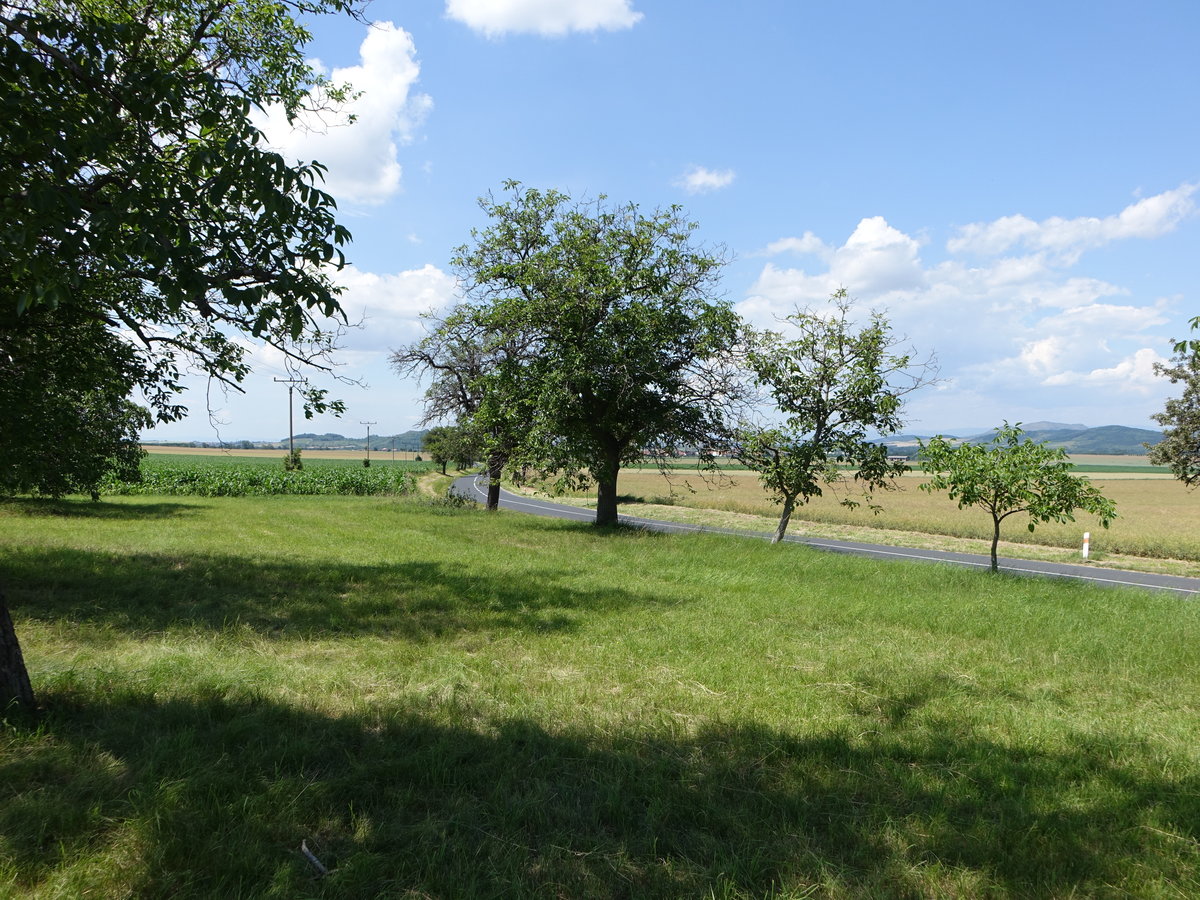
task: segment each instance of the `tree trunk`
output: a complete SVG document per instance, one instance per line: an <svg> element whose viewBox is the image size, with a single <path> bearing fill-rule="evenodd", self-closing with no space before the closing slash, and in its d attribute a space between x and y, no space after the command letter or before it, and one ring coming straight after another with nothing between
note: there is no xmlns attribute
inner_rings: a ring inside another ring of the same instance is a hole
<svg viewBox="0 0 1200 900"><path fill-rule="evenodd" d="M620 467L620 451L615 448L610 448L602 465L602 470L594 474L597 480L597 501L595 525L614 525L618 523L617 481Z"/></svg>
<svg viewBox="0 0 1200 900"><path fill-rule="evenodd" d="M998 572L998 559L997 552L1000 535L1000 520L994 518L994 532L991 547L991 572Z"/></svg>
<svg viewBox="0 0 1200 900"><path fill-rule="evenodd" d="M488 461L488 473L489 479L486 506L486 511L498 511L501 483L501 477L505 459L501 454L492 454Z"/></svg>
<svg viewBox="0 0 1200 900"><path fill-rule="evenodd" d="M13 702L29 710L36 708L30 680L26 669L13 622L8 610L3 593L0 593L0 714Z"/></svg>
<svg viewBox="0 0 1200 900"><path fill-rule="evenodd" d="M772 544L778 543L782 541L786 532L790 519L795 507L795 495L789 495L784 497L782 512L774 535L771 541Z"/></svg>

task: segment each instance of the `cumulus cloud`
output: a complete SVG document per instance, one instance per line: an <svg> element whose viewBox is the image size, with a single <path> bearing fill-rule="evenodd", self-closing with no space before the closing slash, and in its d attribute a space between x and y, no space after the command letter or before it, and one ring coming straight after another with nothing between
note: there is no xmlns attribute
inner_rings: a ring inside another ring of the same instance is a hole
<svg viewBox="0 0 1200 900"><path fill-rule="evenodd" d="M1144 419L1153 408L1148 398L1163 391L1163 380L1152 373L1169 344L1178 298L1140 297L1128 287L1078 271L1081 255L1075 249L1125 237L1152 237L1171 232L1190 211L1193 186L1185 185L1103 218L1091 220L1052 219L1037 223L1011 216L948 246L951 251L941 260L925 263L921 239L898 230L882 217L864 218L841 245L808 231L772 242L760 253L774 256L790 253L808 255L804 268L768 260L737 309L758 326L777 327L778 320L799 306L818 308L841 286L866 308L884 309L898 334L907 334L920 350L937 352L945 387L918 400L915 409L934 427L945 427L948 415L982 425L990 418L1066 415L1095 424ZM980 261L974 254L983 247L1002 252ZM1104 398L1129 398L1115 406ZM1088 393L1079 387L1104 388Z"/></svg>
<svg viewBox="0 0 1200 900"><path fill-rule="evenodd" d="M643 18L643 14L632 9L631 0L446 0L446 16L492 38L511 33L525 33L556 37L575 32L611 31L630 28Z"/></svg>
<svg viewBox="0 0 1200 900"><path fill-rule="evenodd" d="M356 116L354 123L343 124L338 116L308 116L295 127L289 125L281 108L273 108L255 118L271 146L290 159L317 160L328 167L325 188L338 199L367 204L381 203L400 189L402 170L398 157L398 146L411 142L433 103L427 95L413 92L420 71L412 36L388 21L372 25L360 47L360 65L335 69L328 75L334 84L349 83L361 95L339 112Z"/></svg>
<svg viewBox="0 0 1200 900"><path fill-rule="evenodd" d="M690 194L706 193L729 186L735 180L735 172L731 170L713 170L700 166L693 166L675 180L674 184Z"/></svg>
<svg viewBox="0 0 1200 900"><path fill-rule="evenodd" d="M791 253L803 255L816 255L824 258L829 256L832 252L832 248L810 231L805 231L802 237L788 237L769 243L761 255L775 255L785 253Z"/></svg>
<svg viewBox="0 0 1200 900"><path fill-rule="evenodd" d="M1048 386L1098 387L1125 392L1148 394L1161 387L1162 379L1154 371L1155 364L1167 364L1168 360L1151 348L1141 348L1112 367L1094 369L1087 372L1064 371L1048 377L1043 383Z"/></svg>
<svg viewBox="0 0 1200 900"><path fill-rule="evenodd" d="M362 322L362 329L350 329L343 342L349 349L370 352L387 351L411 340L421 332L421 314L447 306L455 297L456 282L453 276L429 263L421 268L390 274L380 274L362 271L350 265L334 275L335 281L345 289L340 301L351 324Z"/></svg>
<svg viewBox="0 0 1200 900"><path fill-rule="evenodd" d="M1116 214L1105 217L1052 218L1036 222L1020 214L1003 217L989 223L976 223L963 227L957 236L948 241L947 248L953 254L997 255L1019 246L1035 252L1045 252L1057 255L1068 264L1075 262L1082 252L1116 241L1131 238L1154 238L1170 232L1184 219L1195 211L1194 195L1199 185L1185 184L1177 188L1133 203Z"/></svg>
<svg viewBox="0 0 1200 900"><path fill-rule="evenodd" d="M852 295L877 297L893 292L920 288L927 278L919 257L919 242L888 224L882 216L862 219L842 247L831 248L809 231L801 238L786 238L768 245L767 252L796 251L819 255L828 265L827 271L811 274L802 269L782 268L768 262L750 290L750 296L741 307L743 313L753 319L761 320L790 312L793 307L806 305L826 299L840 287L847 287Z"/></svg>

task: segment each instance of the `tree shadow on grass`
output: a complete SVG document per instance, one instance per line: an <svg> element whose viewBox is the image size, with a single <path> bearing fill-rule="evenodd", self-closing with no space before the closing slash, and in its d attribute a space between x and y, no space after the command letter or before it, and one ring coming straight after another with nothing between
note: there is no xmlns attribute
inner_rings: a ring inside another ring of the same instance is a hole
<svg viewBox="0 0 1200 900"><path fill-rule="evenodd" d="M111 553L71 549L12 549L0 563L0 583L7 583L10 607L20 616L47 622L89 623L141 633L185 627L220 628L243 627L277 638L380 632L419 640L465 631L504 629L559 631L574 629L578 618L631 607L679 603L678 598L664 598L638 589L580 587L577 575L547 568L523 570L519 579L461 565L414 561L383 565L250 559L238 556L187 554L176 555Z"/></svg>
<svg viewBox="0 0 1200 900"><path fill-rule="evenodd" d="M105 502L95 502L78 498L53 499L49 498L7 497L0 499L0 510L31 517L118 520L163 519L198 515L202 509L194 499L187 503L165 502L126 504Z"/></svg>
<svg viewBox="0 0 1200 900"><path fill-rule="evenodd" d="M306 637L377 632L420 640L471 630L517 629L559 631L574 629L578 618L635 606L677 605L678 598L662 598L642 590L611 587L582 588L575 575L550 569L524 569L519 579L488 570L430 562L405 562L389 565L263 560L200 554L138 554L13 548L0 563L0 583L8 584L8 601L15 614L45 622L90 623L139 633L177 628L247 628L273 637Z"/></svg>
<svg viewBox="0 0 1200 900"><path fill-rule="evenodd" d="M161 700L132 692L73 704L65 697L48 697L54 711L36 731L8 734L9 751L0 765L0 871L31 892L50 883L69 892L84 859L111 852L124 861L125 873L106 876L138 897L441 897L988 896L1035 897L1149 894L1193 895L1200 880L1200 782L1145 774L1151 751L1120 739L1083 736L1069 753L1015 749L953 728L895 729L864 737L833 733L803 738L765 727L708 725L692 733L554 732L530 720L489 720L477 711L449 708L423 714L397 708L337 719L257 699ZM298 851L303 839L332 872L321 879Z"/></svg>

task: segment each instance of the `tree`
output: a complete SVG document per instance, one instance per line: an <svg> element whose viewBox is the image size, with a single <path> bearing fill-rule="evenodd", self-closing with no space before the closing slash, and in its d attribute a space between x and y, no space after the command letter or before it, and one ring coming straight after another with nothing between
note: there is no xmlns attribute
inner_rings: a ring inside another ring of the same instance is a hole
<svg viewBox="0 0 1200 900"><path fill-rule="evenodd" d="M713 297L723 259L691 243L694 225L675 207L643 215L635 204L608 206L603 196L591 203L575 203L564 193L523 188L516 182L506 182L507 199L481 198L481 207L493 222L486 230L473 232L473 245L460 247L454 263L470 302L470 315L488 343L515 341L524 352L507 356L482 375L478 421L522 423L510 462L530 466L566 485L589 479L597 484L597 525L617 522L617 483L620 467L640 458L647 447L667 455L684 446L705 452L725 437L726 406L733 394L730 361L741 336L741 322L729 306Z"/></svg>
<svg viewBox="0 0 1200 900"><path fill-rule="evenodd" d="M335 199L317 187L324 169L317 163L291 163L264 147L251 111L279 105L289 117L345 99L347 91L325 82L304 56L308 33L296 17L328 12L358 12L354 0L5 0L0 3L0 176L0 292L9 366L45 337L42 315L61 316L96 359L86 372L97 379L91 412L111 406L122 379L133 378L157 419L168 420L184 414L176 400L181 370L194 367L235 388L248 372L242 339L247 336L275 345L291 363L326 366L336 328L326 328L323 318L341 313L328 267L341 265L349 233L335 221ZM40 463L30 447L8 428L0 431L0 456L23 451L26 471ZM5 417L28 420L35 411L28 389L7 396ZM20 685L19 654L4 653L0 685ZM308 409L342 408L315 387L304 391ZM0 692L0 702L32 703L32 694ZM17 646L11 628L0 635L4 646ZM15 479L29 482L47 477L44 463L40 473ZM137 415L125 407L126 424Z"/></svg>
<svg viewBox="0 0 1200 900"><path fill-rule="evenodd" d="M920 488L927 491L946 490L959 507L976 506L988 512L992 518L991 571L998 571L997 550L1002 522L1011 515L1028 514L1028 531L1034 531L1038 522L1074 522L1074 511L1082 510L1097 517L1105 529L1116 515L1115 504L1084 478L1074 475L1065 450L1025 438L1018 424L1010 426L1006 421L989 444L952 443L940 435L920 445L925 471L933 476Z"/></svg>
<svg viewBox="0 0 1200 900"><path fill-rule="evenodd" d="M844 288L832 295L832 314L819 310L800 310L784 320L798 335L789 341L775 331L760 334L746 358L753 380L772 404L770 418L781 423L774 427L743 425L736 443L736 458L758 473L761 482L782 510L772 543L782 541L795 507L847 481L844 466L856 469L853 478L869 503L872 490L889 488L892 479L908 469L903 461L889 461L887 446L867 438L870 430L886 436L900 428L903 396L931 381L932 360L914 365L912 353L901 353L885 316L874 312L857 332L850 321L852 304ZM855 507L859 501L847 496L840 502Z"/></svg>
<svg viewBox="0 0 1200 900"><path fill-rule="evenodd" d="M129 401L131 392L154 374L143 370L135 353L99 321L88 316L80 304L56 308L38 307L18 317L13 307L0 306L0 436L0 494L39 493L55 497L70 493L89 493L96 499L101 481L111 472L127 480L137 479L142 455L139 432L152 422L148 410Z"/></svg>
<svg viewBox="0 0 1200 900"><path fill-rule="evenodd" d="M455 429L449 426L438 426L431 429L425 433L422 442L422 448L427 452L429 459L441 468L441 475L447 475L446 467L454 458Z"/></svg>
<svg viewBox="0 0 1200 900"><path fill-rule="evenodd" d="M1182 384L1184 389L1180 397L1167 400L1163 411L1150 417L1165 427L1163 440L1154 446L1148 445L1150 461L1155 464L1169 466L1175 477L1190 487L1200 486L1200 341L1177 341L1175 348L1176 354L1170 366L1155 364L1155 373L1169 379L1172 384ZM1200 317L1192 320L1193 329L1200 327Z"/></svg>
<svg viewBox="0 0 1200 900"><path fill-rule="evenodd" d="M459 470L465 469L473 462L476 451L473 438L468 429L462 426L437 426L425 433L423 440L423 448L427 450L431 461L440 466L443 475L447 475L446 468L449 463L453 462Z"/></svg>
<svg viewBox="0 0 1200 900"><path fill-rule="evenodd" d="M420 424L453 419L461 431L458 461L481 454L485 458L489 481L485 509L497 512L503 471L520 441L528 408L517 396L507 404L493 403L481 410L488 377L506 363L527 359L529 342L524 334L490 335L479 322L479 313L466 303L457 305L443 316L426 315L427 335L417 342L393 351L388 361L400 376L432 376L425 398L425 414Z"/></svg>

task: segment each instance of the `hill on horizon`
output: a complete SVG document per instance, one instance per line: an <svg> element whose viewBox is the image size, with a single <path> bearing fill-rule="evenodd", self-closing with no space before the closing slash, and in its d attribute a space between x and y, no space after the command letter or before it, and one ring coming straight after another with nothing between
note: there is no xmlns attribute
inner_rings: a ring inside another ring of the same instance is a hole
<svg viewBox="0 0 1200 900"><path fill-rule="evenodd" d="M1104 455L1144 455L1148 452L1144 444L1155 444L1163 439L1162 433L1155 430L1116 425L1090 427L1082 425L1051 422L1021 423L1020 427L1028 438L1064 449L1069 453ZM917 440L927 440L934 435L903 434L888 437L884 441L895 453L907 455L914 452ZM979 434L954 435L943 432L943 436L973 443L988 443L994 439L997 432L993 429Z"/></svg>

